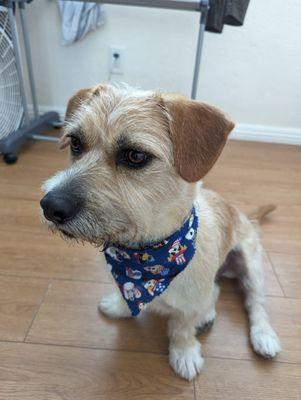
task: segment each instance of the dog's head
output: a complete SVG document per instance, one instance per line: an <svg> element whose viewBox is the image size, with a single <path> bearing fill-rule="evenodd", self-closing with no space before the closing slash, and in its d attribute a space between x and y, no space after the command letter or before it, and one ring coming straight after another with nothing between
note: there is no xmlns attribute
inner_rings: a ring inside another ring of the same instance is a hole
<svg viewBox="0 0 301 400"><path fill-rule="evenodd" d="M123 243L134 243L158 239L178 227L179 222L191 207L195 191L195 183L209 171L217 159L225 144L228 135L234 125L219 111L213 107L175 95L165 95L128 89L118 89L108 85L100 85L95 87L81 90L70 99L67 109L64 133L61 142L62 147L70 146L71 164L69 168L58 173L43 184L45 196L41 201L45 222L54 230L58 230L66 236L98 244L105 240Z"/></svg>

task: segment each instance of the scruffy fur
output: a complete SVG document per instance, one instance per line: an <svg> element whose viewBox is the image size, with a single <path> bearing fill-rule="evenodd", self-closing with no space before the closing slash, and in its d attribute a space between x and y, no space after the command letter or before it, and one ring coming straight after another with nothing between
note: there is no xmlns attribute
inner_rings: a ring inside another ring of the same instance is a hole
<svg viewBox="0 0 301 400"><path fill-rule="evenodd" d="M251 342L255 351L266 357L274 357L280 350L279 341L269 322L264 303L263 274L261 260L262 251L258 231L258 222L271 208L262 208L253 213L250 219L215 193L205 189L198 182L214 164L224 145L233 125L224 114L212 107L177 96L116 88L107 84L79 91L68 104L62 147L69 145L69 135L78 135L84 144L84 153L79 157L73 158L69 168L60 172L44 183L44 192L68 190L83 200L83 206L75 218L61 226L45 220L51 229L73 238L99 245L105 240L131 247L159 241L179 228L189 213L194 203L198 215L200 228L197 233L196 254L186 269L174 279L167 290L148 305L147 312L157 312L168 316L169 354L170 365L179 376L191 380L200 372L203 362L200 343L196 336L195 328L208 325L215 319L215 304L219 291L216 282L218 271L229 277L237 277L245 293L245 305L249 314ZM153 155L153 159L145 168L134 170L116 164L116 152L123 146L142 149ZM130 317L130 312L118 289L102 299L99 306L102 312L113 318Z"/></svg>

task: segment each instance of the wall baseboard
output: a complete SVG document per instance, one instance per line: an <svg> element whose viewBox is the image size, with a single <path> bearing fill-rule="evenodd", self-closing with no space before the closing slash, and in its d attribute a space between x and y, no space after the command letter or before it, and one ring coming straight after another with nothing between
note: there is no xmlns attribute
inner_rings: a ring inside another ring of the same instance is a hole
<svg viewBox="0 0 301 400"><path fill-rule="evenodd" d="M301 128L280 127L276 126L262 125L251 124L237 123L235 129L230 135L230 139L248 141L263 142L283 144L296 145L301 145ZM62 120L63 120L65 112L65 108L61 107L39 106L39 111L42 113L47 112L52 110L58 112ZM30 114L32 111L32 107L29 107Z"/></svg>
<svg viewBox="0 0 301 400"><path fill-rule="evenodd" d="M248 124L238 123L233 131L230 136L231 139L237 140L252 141L273 143L284 144L297 145L301 145L301 128L295 128L274 126L264 125Z"/></svg>

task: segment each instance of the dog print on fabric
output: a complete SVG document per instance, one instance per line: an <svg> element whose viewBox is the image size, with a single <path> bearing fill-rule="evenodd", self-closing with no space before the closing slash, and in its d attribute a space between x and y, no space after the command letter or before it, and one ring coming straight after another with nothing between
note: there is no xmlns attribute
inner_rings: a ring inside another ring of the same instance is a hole
<svg viewBox="0 0 301 400"><path fill-rule="evenodd" d="M193 238L195 237L198 225L198 218L193 207L191 214L182 227L168 238L161 242L142 249L132 249L110 246L105 249L105 255L107 262L111 267L111 272L119 287L121 292L129 307L133 316L138 315L140 311L145 309L147 304L166 290L172 280L187 267L195 252L195 242L189 233L192 228L194 233Z"/></svg>

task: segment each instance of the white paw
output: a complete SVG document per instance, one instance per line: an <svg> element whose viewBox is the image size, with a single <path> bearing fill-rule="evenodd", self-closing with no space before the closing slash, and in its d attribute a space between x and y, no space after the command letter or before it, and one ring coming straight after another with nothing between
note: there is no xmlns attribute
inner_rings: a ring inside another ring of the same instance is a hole
<svg viewBox="0 0 301 400"><path fill-rule="evenodd" d="M257 330L251 330L251 341L253 345L254 350L258 353L267 358L272 358L276 356L281 350L281 346L278 337L271 327L267 329Z"/></svg>
<svg viewBox="0 0 301 400"><path fill-rule="evenodd" d="M98 306L99 310L111 318L126 318L131 316L131 313L128 307L125 302L118 293L115 292L110 294L103 297L100 302Z"/></svg>
<svg viewBox="0 0 301 400"><path fill-rule="evenodd" d="M172 346L170 348L169 355L169 359L170 365L173 369L177 375L181 377L190 381L201 371L204 361L201 355L201 346L198 342L197 344L191 347L185 348L179 348Z"/></svg>

